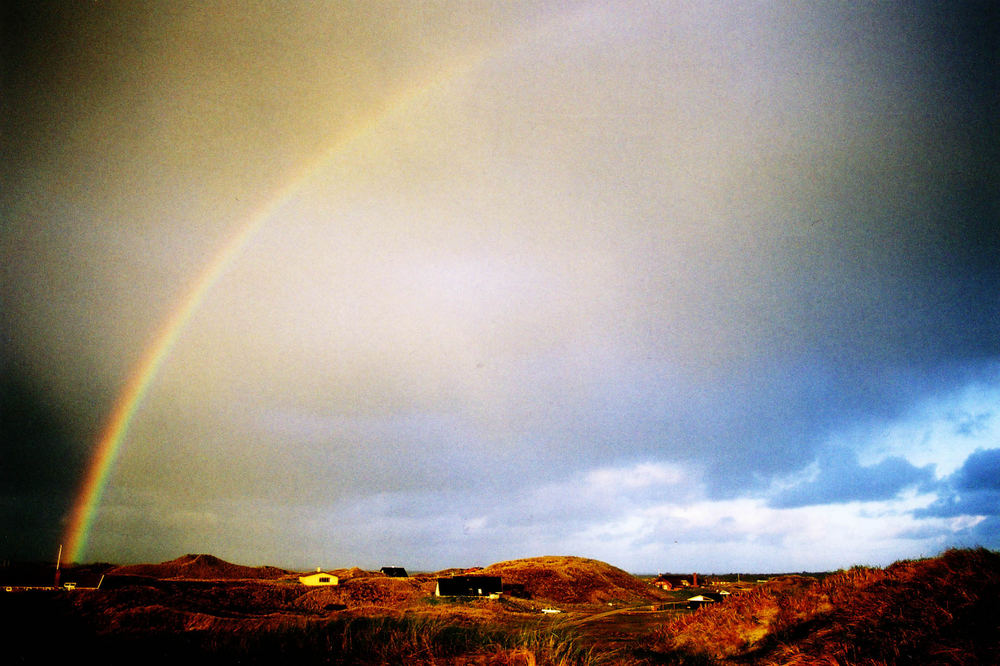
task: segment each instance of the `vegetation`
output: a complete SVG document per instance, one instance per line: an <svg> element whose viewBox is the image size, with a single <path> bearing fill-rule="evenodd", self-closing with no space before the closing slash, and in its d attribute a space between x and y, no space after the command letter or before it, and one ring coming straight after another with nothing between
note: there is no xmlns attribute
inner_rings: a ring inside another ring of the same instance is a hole
<svg viewBox="0 0 1000 666"><path fill-rule="evenodd" d="M523 580L533 590L532 599L446 599L432 597L432 579L394 580L359 574L348 585L307 591L285 580L172 580L118 577L108 589L0 594L6 664L30 664L96 655L103 663L188 664L386 664L510 666L569 666L681 664L981 664L1000 663L1000 554L982 549L948 551L936 558L899 562L884 569L857 567L820 578L804 575L779 576L694 612L668 613L613 608L606 603L563 604L567 613L542 617L538 610L556 601L535 595L546 589L566 600L567 585L590 565L595 574L611 576L607 593L617 596L633 586L603 564L568 558L561 562L527 561L524 566L504 562L504 569L526 576L543 564L566 569ZM587 587L587 598L604 595L594 587Z"/></svg>
<svg viewBox="0 0 1000 666"><path fill-rule="evenodd" d="M142 564L119 567L112 570L113 574L147 576L161 578L209 579L276 579L291 573L275 567L253 567L231 564L211 555L201 554L189 554L171 561L153 565Z"/></svg>
<svg viewBox="0 0 1000 666"><path fill-rule="evenodd" d="M569 629L536 627L516 630L501 625L456 623L440 617L341 617L320 622L274 626L257 631L247 627L235 630L188 629L169 623L143 631L95 632L92 626L67 617L68 606L60 603L60 641L46 640L38 614L30 626L20 625L21 632L11 634L5 664L32 664L88 656L99 656L104 664L169 664L258 665L292 662L302 665L383 664L446 665L471 664L494 665L555 664L587 666L621 663L608 653L601 654L582 646L577 635ZM49 606L43 619L53 620Z"/></svg>
<svg viewBox="0 0 1000 666"><path fill-rule="evenodd" d="M545 599L560 603L627 603L648 602L667 598L658 589L622 570L600 561L580 557L562 556L545 556L494 563L477 574L502 576L505 585L514 584L523 585L529 597Z"/></svg>
<svg viewBox="0 0 1000 666"><path fill-rule="evenodd" d="M648 654L660 663L717 663L723 661L762 664L970 664L1000 663L1000 553L982 550L949 550L938 558L899 562L884 569L858 567L831 575L820 582L806 577L781 577L726 602L677 619L664 625L651 639Z"/></svg>

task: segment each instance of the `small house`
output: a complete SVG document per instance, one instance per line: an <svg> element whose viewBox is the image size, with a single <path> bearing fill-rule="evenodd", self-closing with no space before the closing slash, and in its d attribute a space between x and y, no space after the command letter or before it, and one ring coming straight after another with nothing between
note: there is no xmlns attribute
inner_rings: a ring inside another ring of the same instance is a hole
<svg viewBox="0 0 1000 666"><path fill-rule="evenodd" d="M688 608L692 609L696 609L708 604L714 603L714 600L704 595L697 595L687 599L687 604Z"/></svg>
<svg viewBox="0 0 1000 666"><path fill-rule="evenodd" d="M315 573L299 576L299 580L303 585L312 586L333 586L338 585L339 580L336 575L318 569Z"/></svg>
<svg viewBox="0 0 1000 666"><path fill-rule="evenodd" d="M438 578L434 596L498 597L503 591L501 576L485 576L461 575L444 578Z"/></svg>
<svg viewBox="0 0 1000 666"><path fill-rule="evenodd" d="M682 576L677 576L661 574L653 581L653 585L663 590L672 590L690 586L690 582Z"/></svg>
<svg viewBox="0 0 1000 666"><path fill-rule="evenodd" d="M387 577L402 578L407 578L408 575L404 567L383 567L379 570Z"/></svg>
<svg viewBox="0 0 1000 666"><path fill-rule="evenodd" d="M698 587L698 581L696 573L689 576L683 575L661 574L653 581L653 585L663 590L674 590L689 587Z"/></svg>

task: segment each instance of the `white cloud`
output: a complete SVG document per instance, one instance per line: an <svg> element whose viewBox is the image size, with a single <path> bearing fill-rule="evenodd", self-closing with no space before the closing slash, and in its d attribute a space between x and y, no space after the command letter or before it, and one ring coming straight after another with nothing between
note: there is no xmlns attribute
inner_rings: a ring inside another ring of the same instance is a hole
<svg viewBox="0 0 1000 666"><path fill-rule="evenodd" d="M923 523L912 517L911 508L928 504L934 498L914 495L899 500L777 509L769 507L764 499L705 500L688 503L659 503L588 526L571 538L582 550L602 555L618 565L637 571L728 571L736 564L747 571L829 570L858 563L884 565L913 553L915 547L931 555L946 545L946 535L963 527L938 521L937 529L916 543L913 534Z"/></svg>
<svg viewBox="0 0 1000 666"><path fill-rule="evenodd" d="M606 490L646 488L655 485L679 485L690 476L681 466L673 464L655 463L642 463L626 468L602 468L589 472L586 476L586 482L589 486Z"/></svg>
<svg viewBox="0 0 1000 666"><path fill-rule="evenodd" d="M962 466L967 457L977 449L994 448L1000 440L1000 384L973 383L954 393L944 396L934 396L920 403L896 419L871 424L846 436L859 452L859 461L868 466L891 456L901 456L918 468L933 463L937 479L947 477Z"/></svg>

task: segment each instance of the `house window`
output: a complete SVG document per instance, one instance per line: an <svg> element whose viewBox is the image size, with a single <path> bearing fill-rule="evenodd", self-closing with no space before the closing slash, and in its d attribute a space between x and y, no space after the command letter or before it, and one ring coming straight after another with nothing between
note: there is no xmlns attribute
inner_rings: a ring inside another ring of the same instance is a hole
<svg viewBox="0 0 1000 666"><path fill-rule="evenodd" d="M320 577L319 580L319 582L324 583L328 583L330 582L330 578L328 577Z"/></svg>

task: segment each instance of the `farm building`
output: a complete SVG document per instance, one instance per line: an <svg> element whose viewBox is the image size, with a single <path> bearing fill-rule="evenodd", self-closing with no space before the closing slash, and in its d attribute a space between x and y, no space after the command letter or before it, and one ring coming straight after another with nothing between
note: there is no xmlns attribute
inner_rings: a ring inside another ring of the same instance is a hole
<svg viewBox="0 0 1000 666"><path fill-rule="evenodd" d="M673 590L688 587L696 587L698 584L697 580L698 578L697 574L685 575L661 574L651 583L655 586L663 590Z"/></svg>
<svg viewBox="0 0 1000 666"><path fill-rule="evenodd" d="M409 577L404 567L383 567L380 570L386 577L405 578Z"/></svg>
<svg viewBox="0 0 1000 666"><path fill-rule="evenodd" d="M724 590L719 592L714 592L708 591L702 592L702 596L708 597L711 601L720 602L726 600L727 597L732 594Z"/></svg>
<svg viewBox="0 0 1000 666"><path fill-rule="evenodd" d="M311 586L327 586L338 585L339 580L337 576L333 574L319 570L317 572L305 575L299 577L299 581L304 585Z"/></svg>
<svg viewBox="0 0 1000 666"><path fill-rule="evenodd" d="M688 608L695 609L708 604L714 603L714 600L704 595L697 595L687 599L687 604Z"/></svg>
<svg viewBox="0 0 1000 666"><path fill-rule="evenodd" d="M502 593L502 582L500 576L454 576L445 578L438 578L434 596L497 596Z"/></svg>

